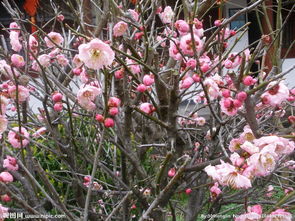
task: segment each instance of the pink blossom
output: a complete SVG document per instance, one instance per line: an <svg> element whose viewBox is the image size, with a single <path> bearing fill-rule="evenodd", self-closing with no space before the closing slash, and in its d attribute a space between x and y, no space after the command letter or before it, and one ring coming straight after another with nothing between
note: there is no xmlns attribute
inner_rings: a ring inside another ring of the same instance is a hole
<svg viewBox="0 0 295 221"><path fill-rule="evenodd" d="M146 91L147 89L147 88L144 84L140 84L140 86L139 84L136 90L137 90L137 91L142 93Z"/></svg>
<svg viewBox="0 0 295 221"><path fill-rule="evenodd" d="M261 153L256 153L251 156L247 160L248 165L252 165L254 168L253 175L256 176L266 176L268 175L274 170L276 163L275 157L271 153L267 152L259 152Z"/></svg>
<svg viewBox="0 0 295 221"><path fill-rule="evenodd" d="M56 58L59 65L60 63L60 65L65 67L66 66L69 64L69 60L64 56L66 55L60 54L56 56Z"/></svg>
<svg viewBox="0 0 295 221"><path fill-rule="evenodd" d="M204 63L203 66L202 64L200 68L203 73L205 73L210 70L210 65L208 63Z"/></svg>
<svg viewBox="0 0 295 221"><path fill-rule="evenodd" d="M9 217L8 208L4 207L0 204L0 221L4 221L4 217L5 218Z"/></svg>
<svg viewBox="0 0 295 221"><path fill-rule="evenodd" d="M11 197L7 194L5 194L1 196L1 201L6 202L10 202L11 201ZM1 220L1 216L0 214L0 218Z"/></svg>
<svg viewBox="0 0 295 221"><path fill-rule="evenodd" d="M192 77L195 83L196 82L197 83L201 81L201 77L199 75L195 74L192 76Z"/></svg>
<svg viewBox="0 0 295 221"><path fill-rule="evenodd" d="M234 100L231 98L222 98L220 102L219 101L221 108L222 112L229 116L233 116L237 114L238 109L234 104Z"/></svg>
<svg viewBox="0 0 295 221"><path fill-rule="evenodd" d="M108 127L113 127L114 125L115 124L113 119L111 118L106 118L104 122L105 127L110 128Z"/></svg>
<svg viewBox="0 0 295 221"><path fill-rule="evenodd" d="M150 85L154 84L154 75L152 74L148 75L144 75L143 80L144 85L147 86L152 86Z"/></svg>
<svg viewBox="0 0 295 221"><path fill-rule="evenodd" d="M197 29L202 29L203 27L203 23L199 20L196 18L194 18L193 24L194 22L194 27Z"/></svg>
<svg viewBox="0 0 295 221"><path fill-rule="evenodd" d="M20 130L21 135L19 135L19 127L14 127L9 131L8 136L8 142L15 148L19 148L27 146L29 144L29 140L28 139L30 135L29 134L26 129L27 128L21 127Z"/></svg>
<svg viewBox="0 0 295 221"><path fill-rule="evenodd" d="M13 177L9 172L3 171L5 172L1 172L0 175L0 182L8 183L13 182Z"/></svg>
<svg viewBox="0 0 295 221"><path fill-rule="evenodd" d="M84 62L85 65L89 68L97 70L101 69L103 66L107 66L111 65L114 59L115 54L108 44L105 43L98 39L94 39L89 42L89 43L85 44L81 44L78 48L79 52L79 56L80 60Z"/></svg>
<svg viewBox="0 0 295 221"><path fill-rule="evenodd" d="M7 129L8 121L5 116L6 115L0 115L0 135Z"/></svg>
<svg viewBox="0 0 295 221"><path fill-rule="evenodd" d="M212 198L215 198L219 196L222 192L218 186L218 184L216 181L215 183L210 189L210 191Z"/></svg>
<svg viewBox="0 0 295 221"><path fill-rule="evenodd" d="M62 102L58 102L56 103L55 103L53 107L54 111L59 112L61 112L63 109L63 103Z"/></svg>
<svg viewBox="0 0 295 221"><path fill-rule="evenodd" d="M8 92L9 96L13 99L16 100L16 96L18 95L18 102L22 102L26 101L30 94L28 89L25 87L21 85L17 85L19 86L17 87L14 85L9 87Z"/></svg>
<svg viewBox="0 0 295 221"><path fill-rule="evenodd" d="M82 85L79 90L77 94L78 103L82 106L82 108L86 109L88 111L93 111L96 107L95 103L93 102L95 99L101 92L100 88L94 86L86 85Z"/></svg>
<svg viewBox="0 0 295 221"><path fill-rule="evenodd" d="M272 106L277 106L288 99L289 95L289 90L287 86L282 82L277 83L279 82L274 81L274 82L269 83L266 89L267 91L261 95L262 100L266 95L268 97L269 103Z"/></svg>
<svg viewBox="0 0 295 221"><path fill-rule="evenodd" d="M103 115L99 114L96 114L95 118L97 121L102 123L103 121L104 123L104 119Z"/></svg>
<svg viewBox="0 0 295 221"><path fill-rule="evenodd" d="M292 214L288 212L287 212L283 209L277 209L265 218L264 221L278 221L276 220L285 221L292 221Z"/></svg>
<svg viewBox="0 0 295 221"><path fill-rule="evenodd" d="M175 168L171 168L168 172L168 176L170 177L174 177L176 173L176 169Z"/></svg>
<svg viewBox="0 0 295 221"><path fill-rule="evenodd" d="M218 27L220 26L222 22L220 21L222 20L215 20L214 23L215 26Z"/></svg>
<svg viewBox="0 0 295 221"><path fill-rule="evenodd" d="M13 74L10 64L9 66L5 60L0 60L0 73L4 75L6 77L4 78L10 79L19 76L19 72L17 72L14 68L14 72Z"/></svg>
<svg viewBox="0 0 295 221"><path fill-rule="evenodd" d="M11 57L11 61L12 65L19 68L24 66L25 64L24 58L20 55L16 54L13 54Z"/></svg>
<svg viewBox="0 0 295 221"><path fill-rule="evenodd" d="M239 150L242 143L240 139L236 138L235 138L231 140L229 145L229 149L231 152L235 152L235 151Z"/></svg>
<svg viewBox="0 0 295 221"><path fill-rule="evenodd" d="M187 60L189 61L186 62L186 67L187 67L193 70L194 69L196 68L197 63L195 59L191 58Z"/></svg>
<svg viewBox="0 0 295 221"><path fill-rule="evenodd" d="M79 56L80 55L76 54L73 59L72 62L74 66L75 67L76 67L80 68L83 64L83 63L79 57Z"/></svg>
<svg viewBox="0 0 295 221"><path fill-rule="evenodd" d="M239 154L235 152L236 153L231 154L230 159L233 165L239 167L244 163L245 160L242 156L241 158Z"/></svg>
<svg viewBox="0 0 295 221"><path fill-rule="evenodd" d="M20 42L19 37L19 33L15 31L10 31L10 37L9 35L10 40L10 44L11 44L13 50L17 52L19 52L22 48L22 44Z"/></svg>
<svg viewBox="0 0 295 221"><path fill-rule="evenodd" d="M295 149L295 145L294 142L282 137L274 136L265 136L258 139L256 139L253 141L255 145L256 145L262 150L267 147L272 148L275 152L276 154L281 155L286 154L290 154Z"/></svg>
<svg viewBox="0 0 295 221"><path fill-rule="evenodd" d="M197 117L195 120L197 125L202 126L204 126L206 122L206 119L203 117Z"/></svg>
<svg viewBox="0 0 295 221"><path fill-rule="evenodd" d="M251 155L252 155L259 152L259 150L260 152L259 147L255 146L255 145L248 141L245 142L239 147L249 153Z"/></svg>
<svg viewBox="0 0 295 221"><path fill-rule="evenodd" d="M111 107L109 110L109 114L112 116L114 116L118 114L119 112L118 108L116 107Z"/></svg>
<svg viewBox="0 0 295 221"><path fill-rule="evenodd" d="M130 69L133 74L137 74L141 72L140 64L139 66L134 60L127 58L126 59L126 63Z"/></svg>
<svg viewBox="0 0 295 221"><path fill-rule="evenodd" d="M191 188L187 188L185 191L185 192L188 196L192 191L192 189Z"/></svg>
<svg viewBox="0 0 295 221"><path fill-rule="evenodd" d="M37 61L33 61L32 65L32 69L36 71L40 71L41 70L41 66L42 67L46 68L50 66L51 62L51 57L49 55L45 54L44 54L42 55L41 55L37 58L38 62Z"/></svg>
<svg viewBox="0 0 295 221"><path fill-rule="evenodd" d="M135 21L139 21L139 15L136 11L132 9L128 9L128 11L131 15L132 17Z"/></svg>
<svg viewBox="0 0 295 221"><path fill-rule="evenodd" d="M174 15L174 13L171 7L170 6L166 6L163 12L161 14L160 12L160 17L163 23L166 24L170 24L172 22Z"/></svg>
<svg viewBox="0 0 295 221"><path fill-rule="evenodd" d="M142 103L139 108L139 109L147 114L152 114L154 110L154 108L152 104L148 103Z"/></svg>
<svg viewBox="0 0 295 221"><path fill-rule="evenodd" d="M211 78L206 78L204 82L203 82L207 90L207 92L211 99L216 99L220 95L220 91L217 83Z"/></svg>
<svg viewBox="0 0 295 221"><path fill-rule="evenodd" d="M62 22L64 19L64 15L60 14L58 15L56 16L58 17L56 17L59 22Z"/></svg>
<svg viewBox="0 0 295 221"><path fill-rule="evenodd" d="M175 25L176 29L180 32L181 35L185 35L189 30L189 26L187 22L183 20L177 20L174 25Z"/></svg>
<svg viewBox="0 0 295 221"><path fill-rule="evenodd" d="M119 107L121 103L121 100L119 98L115 97L110 97L108 101L108 106L111 107Z"/></svg>
<svg viewBox="0 0 295 221"><path fill-rule="evenodd" d="M120 69L120 70L115 71L114 75L116 79L122 79L124 76L124 70Z"/></svg>
<svg viewBox="0 0 295 221"><path fill-rule="evenodd" d="M34 36L32 35L30 35L29 38L29 46L31 51L35 54L37 51L39 43L38 42Z"/></svg>
<svg viewBox="0 0 295 221"><path fill-rule="evenodd" d="M55 47L57 46L55 45L61 46L64 40L65 39L61 36L62 35L56 32L51 32L47 35L49 36L46 36L44 40L45 40L46 46L50 48Z"/></svg>
<svg viewBox="0 0 295 221"><path fill-rule="evenodd" d="M193 78L189 76L187 77L185 77L180 83L180 89L187 89L191 87L194 82Z"/></svg>
<svg viewBox="0 0 295 221"><path fill-rule="evenodd" d="M59 102L61 102L63 97L63 96L60 92L56 92L52 94L52 99L54 103Z"/></svg>
<svg viewBox="0 0 295 221"><path fill-rule="evenodd" d="M6 160L5 158L3 162L3 167L7 169L8 170L12 171L16 171L20 168L19 167L17 163L17 161L14 157L8 156L6 156Z"/></svg>
<svg viewBox="0 0 295 221"><path fill-rule="evenodd" d="M236 53L231 53L225 61L224 66L225 64L225 68L230 69L236 68L237 66L241 64L242 60L241 56Z"/></svg>
<svg viewBox="0 0 295 221"><path fill-rule="evenodd" d="M254 80L252 76L246 76L243 80L243 84L247 86L250 86L255 84L256 82L255 78Z"/></svg>
<svg viewBox="0 0 295 221"><path fill-rule="evenodd" d="M126 32L128 28L128 24L125 22L121 21L116 24L115 25L113 29L114 36L116 37L123 36L125 32Z"/></svg>
<svg viewBox="0 0 295 221"><path fill-rule="evenodd" d="M178 40L176 39L172 40L174 41L170 40L169 55L170 56L175 60L182 60L182 56L179 51L179 48L180 44Z"/></svg>
<svg viewBox="0 0 295 221"><path fill-rule="evenodd" d="M193 56L194 54L193 45L192 40L193 42L191 34L187 34L183 36L180 41L180 46L179 46L182 51L185 55ZM194 35L194 39L196 51L198 53L202 50L203 46L203 43L201 39L196 35Z"/></svg>
<svg viewBox="0 0 295 221"><path fill-rule="evenodd" d="M231 94L230 90L226 89L222 90L222 96L225 98L229 98L230 96L230 92Z"/></svg>
<svg viewBox="0 0 295 221"><path fill-rule="evenodd" d="M237 95L237 99L242 102L246 100L247 96L247 93L243 91L241 93L240 91Z"/></svg>

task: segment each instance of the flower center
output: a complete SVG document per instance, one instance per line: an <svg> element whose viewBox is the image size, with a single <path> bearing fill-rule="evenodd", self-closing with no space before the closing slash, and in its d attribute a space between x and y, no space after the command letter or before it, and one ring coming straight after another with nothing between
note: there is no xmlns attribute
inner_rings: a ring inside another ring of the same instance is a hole
<svg viewBox="0 0 295 221"><path fill-rule="evenodd" d="M95 58L99 57L101 53L101 51L97 49L92 49L91 52L91 56Z"/></svg>

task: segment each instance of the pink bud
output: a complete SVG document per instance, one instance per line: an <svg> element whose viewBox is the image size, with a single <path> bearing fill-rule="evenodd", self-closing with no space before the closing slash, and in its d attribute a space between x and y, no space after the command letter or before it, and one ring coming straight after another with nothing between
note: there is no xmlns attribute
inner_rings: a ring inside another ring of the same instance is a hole
<svg viewBox="0 0 295 221"><path fill-rule="evenodd" d="M64 19L64 15L61 14L57 16L57 20L60 22L62 22Z"/></svg>
<svg viewBox="0 0 295 221"><path fill-rule="evenodd" d="M86 176L83 178L84 182L90 182L91 178L90 176Z"/></svg>
<svg viewBox="0 0 295 221"><path fill-rule="evenodd" d="M61 112L63 110L63 106L62 102L58 102L54 104L54 110L58 112Z"/></svg>
<svg viewBox="0 0 295 221"><path fill-rule="evenodd" d="M102 123L103 121L104 123L104 119L103 115L99 114L96 114L95 118L97 121Z"/></svg>
<svg viewBox="0 0 295 221"><path fill-rule="evenodd" d="M176 169L175 168L171 168L168 172L168 176L171 177L175 176L176 172Z"/></svg>
<svg viewBox="0 0 295 221"><path fill-rule="evenodd" d="M109 128L114 126L114 120L111 118L106 118L104 122L105 127L108 127Z"/></svg>
<svg viewBox="0 0 295 221"><path fill-rule="evenodd" d="M195 74L192 76L192 77L195 82L197 83L201 81L201 79L199 75Z"/></svg>
<svg viewBox="0 0 295 221"><path fill-rule="evenodd" d="M162 11L162 7L161 6L157 8L156 13L156 14L160 14Z"/></svg>
<svg viewBox="0 0 295 221"><path fill-rule="evenodd" d="M240 91L237 95L237 99L242 102L246 100L247 96L247 93L243 91L241 93Z"/></svg>
<svg viewBox="0 0 295 221"><path fill-rule="evenodd" d="M184 80L182 80L180 88L183 89L188 89L190 86L191 88L191 86L194 82L193 78L189 77L185 78Z"/></svg>
<svg viewBox="0 0 295 221"><path fill-rule="evenodd" d="M232 36L236 35L236 31L235 30L231 30L230 33L231 37Z"/></svg>
<svg viewBox="0 0 295 221"><path fill-rule="evenodd" d="M154 76L152 75L146 75L143 77L143 81L144 85L149 86L151 86L154 82Z"/></svg>
<svg viewBox="0 0 295 221"><path fill-rule="evenodd" d="M221 20L215 20L214 23L215 26L218 27L221 25Z"/></svg>
<svg viewBox="0 0 295 221"><path fill-rule="evenodd" d="M11 201L11 197L9 195L5 194L1 196L1 201L6 202L7 202Z"/></svg>
<svg viewBox="0 0 295 221"><path fill-rule="evenodd" d="M137 208L135 204L132 204L131 209L136 209Z"/></svg>
<svg viewBox="0 0 295 221"><path fill-rule="evenodd" d="M119 107L121 103L121 100L119 98L115 97L110 97L108 101L108 106L111 107Z"/></svg>
<svg viewBox="0 0 295 221"><path fill-rule="evenodd" d="M203 27L203 23L196 18L194 20L195 28L198 29L202 29Z"/></svg>
<svg viewBox="0 0 295 221"><path fill-rule="evenodd" d="M234 106L237 108L241 107L242 106L242 102L239 100L235 99L233 102Z"/></svg>
<svg viewBox="0 0 295 221"><path fill-rule="evenodd" d="M117 70L114 74L116 79L122 79L124 75L124 71L121 69L119 70Z"/></svg>
<svg viewBox="0 0 295 221"><path fill-rule="evenodd" d="M109 114L112 116L114 116L118 114L119 112L118 108L117 107L113 107L109 109Z"/></svg>
<svg viewBox="0 0 295 221"><path fill-rule="evenodd" d="M57 92L55 92L54 94L53 92L52 99L54 103L61 102L63 97L63 95L61 93Z"/></svg>
<svg viewBox="0 0 295 221"><path fill-rule="evenodd" d="M74 75L79 76L81 73L83 71L79 68L74 68L73 71Z"/></svg>
<svg viewBox="0 0 295 221"><path fill-rule="evenodd" d="M231 107L232 103L233 102L229 99L225 99L223 103L225 108L227 108Z"/></svg>
<svg viewBox="0 0 295 221"><path fill-rule="evenodd" d="M195 69L196 67L196 60L191 58L192 59L189 59L186 63L186 67L190 68L191 69Z"/></svg>
<svg viewBox="0 0 295 221"><path fill-rule="evenodd" d="M295 88L294 88L290 90L290 93L293 95L295 95Z"/></svg>
<svg viewBox="0 0 295 221"><path fill-rule="evenodd" d="M13 106L9 109L14 112L14 110L15 112L17 108L14 106Z"/></svg>
<svg viewBox="0 0 295 221"><path fill-rule="evenodd" d="M226 89L222 91L222 96L225 98L229 98L230 96L230 90Z"/></svg>
<svg viewBox="0 0 295 221"><path fill-rule="evenodd" d="M185 192L188 196L192 191L192 189L191 188L187 188L185 191Z"/></svg>
<svg viewBox="0 0 295 221"><path fill-rule="evenodd" d="M147 89L147 88L144 84L140 84L139 86L138 84L137 91L142 93L146 91Z"/></svg>
<svg viewBox="0 0 295 221"><path fill-rule="evenodd" d="M144 32L137 32L136 34L135 32L134 40L140 40L144 34Z"/></svg>
<svg viewBox="0 0 295 221"><path fill-rule="evenodd" d="M201 71L205 73L206 72L210 69L210 67L208 63L205 63L200 67Z"/></svg>
<svg viewBox="0 0 295 221"><path fill-rule="evenodd" d="M224 63L225 68L229 69L232 68L232 61L228 60L227 59Z"/></svg>
<svg viewBox="0 0 295 221"><path fill-rule="evenodd" d="M255 83L253 78L250 76L246 76L243 80L244 85L249 86L253 85Z"/></svg>

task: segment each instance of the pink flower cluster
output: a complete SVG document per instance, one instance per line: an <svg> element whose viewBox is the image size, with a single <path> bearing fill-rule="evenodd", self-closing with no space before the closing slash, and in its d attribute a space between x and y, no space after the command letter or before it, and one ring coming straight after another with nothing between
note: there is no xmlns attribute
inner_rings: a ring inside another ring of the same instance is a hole
<svg viewBox="0 0 295 221"><path fill-rule="evenodd" d="M283 156L292 153L295 148L294 142L284 138L272 135L273 136L264 136L256 140L251 130L247 127L245 127L244 131L239 138L235 138L230 142L229 149L233 153L230 157L231 163L226 163L222 161L220 165L213 166L209 165L204 169L209 176L213 178L213 180L224 186L230 186L236 189L251 187L251 181L254 177L265 176L269 175L274 169L278 160ZM240 151L238 153L234 151Z"/></svg>

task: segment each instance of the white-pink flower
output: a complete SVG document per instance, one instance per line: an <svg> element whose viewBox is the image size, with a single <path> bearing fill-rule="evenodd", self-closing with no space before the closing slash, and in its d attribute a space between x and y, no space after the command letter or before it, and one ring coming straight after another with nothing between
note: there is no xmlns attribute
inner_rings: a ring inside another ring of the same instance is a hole
<svg viewBox="0 0 295 221"><path fill-rule="evenodd" d="M8 208L5 207L0 204L0 221L4 221L4 218L8 218L9 217Z"/></svg>
<svg viewBox="0 0 295 221"><path fill-rule="evenodd" d="M160 12L160 17L163 23L166 24L170 24L172 22L174 15L174 13L171 7L170 6L166 6L163 12L161 14Z"/></svg>
<svg viewBox="0 0 295 221"><path fill-rule="evenodd" d="M52 47L56 47L56 45L61 46L64 40L64 39L61 35L60 33L55 32L51 32L47 35L49 36L46 36L44 40L45 40L46 46L50 48Z"/></svg>
<svg viewBox="0 0 295 221"><path fill-rule="evenodd" d="M19 37L19 33L15 31L10 31L10 37L9 35L10 40L10 44L11 44L13 50L17 52L19 52L22 48L22 44L20 42Z"/></svg>
<svg viewBox="0 0 295 221"><path fill-rule="evenodd" d="M266 92L262 94L261 99L262 99L262 103L270 104L272 106L278 106L283 102L287 100L289 96L289 90L287 86L282 82L277 83L279 82L274 81L274 82L269 83L266 89L267 90Z"/></svg>
<svg viewBox="0 0 295 221"><path fill-rule="evenodd" d="M78 49L79 49L79 56L80 60L84 62L85 65L89 68L97 70L101 69L102 67L111 65L114 59L115 55L115 54L109 45L105 43L98 39L94 39L89 42L89 43L85 44L81 44Z"/></svg>
<svg viewBox="0 0 295 221"><path fill-rule="evenodd" d="M24 86L20 85L19 84L17 88L15 85L8 87L8 93L11 98L15 100L18 98L18 102L22 102L26 101L30 94L28 89Z"/></svg>
<svg viewBox="0 0 295 221"><path fill-rule="evenodd" d="M3 163L3 167L7 169L7 170L16 171L19 169L19 164L18 166L17 161L14 157L8 156L7 155L6 159L4 159Z"/></svg>
<svg viewBox="0 0 295 221"><path fill-rule="evenodd" d="M253 166L253 175L256 176L266 176L268 175L274 170L276 163L275 157L269 152L259 152L261 153L256 153L251 156L247 160L247 162L249 166Z"/></svg>
<svg viewBox="0 0 295 221"><path fill-rule="evenodd" d="M126 32L128 28L128 24L125 22L121 21L116 24L115 25L113 29L114 36L116 37L123 36L125 32Z"/></svg>
<svg viewBox="0 0 295 221"><path fill-rule="evenodd" d="M11 57L11 61L12 65L19 68L24 66L25 64L24 58L20 55L18 54L13 54Z"/></svg>
<svg viewBox="0 0 295 221"><path fill-rule="evenodd" d="M80 89L77 94L77 98L78 102L82 107L88 111L93 111L96 107L95 103L94 102L95 98L101 93L101 89L97 87L89 85L82 85Z"/></svg>
<svg viewBox="0 0 295 221"><path fill-rule="evenodd" d="M25 128L23 127L20 128L20 134L19 131L19 127L15 127L11 129L8 134L8 142L15 148L19 148L27 146L29 144L29 140L25 138L29 138L30 135L29 134Z"/></svg>
<svg viewBox="0 0 295 221"><path fill-rule="evenodd" d="M179 46L182 51L185 55L193 56L194 55L193 40L194 40L195 50L196 48L196 53L198 53L202 50L203 46L203 41L198 37L200 36L194 35L193 37L194 39L192 39L192 35L190 33L183 36L180 41L180 46Z"/></svg>
<svg viewBox="0 0 295 221"><path fill-rule="evenodd" d="M8 183L13 182L13 177L9 172L3 171L5 172L1 172L0 175L0 182Z"/></svg>
<svg viewBox="0 0 295 221"><path fill-rule="evenodd" d="M153 105L149 103L142 103L139 108L139 109L147 114L152 114L155 109Z"/></svg>
<svg viewBox="0 0 295 221"><path fill-rule="evenodd" d="M171 40L170 39L169 55L171 57L175 60L182 60L183 57L182 56L180 52L179 51L179 46L180 44L178 40L177 39L173 39L173 41Z"/></svg>

